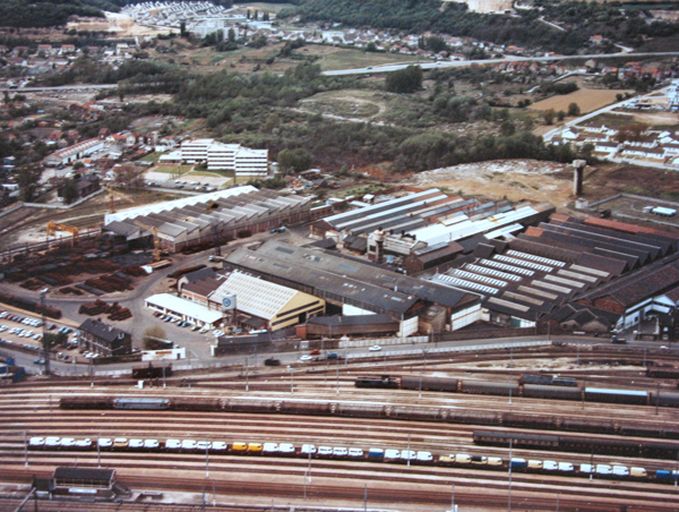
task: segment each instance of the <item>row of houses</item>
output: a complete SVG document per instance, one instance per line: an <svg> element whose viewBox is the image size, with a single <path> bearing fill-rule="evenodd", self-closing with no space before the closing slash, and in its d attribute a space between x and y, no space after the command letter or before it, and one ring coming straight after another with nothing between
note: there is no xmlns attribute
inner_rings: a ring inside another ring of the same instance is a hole
<svg viewBox="0 0 679 512"><path fill-rule="evenodd" d="M586 145L591 145L594 156L604 159L648 162L679 167L679 132L664 130L649 130L639 133L630 134L631 139L623 139L627 135L604 125L597 125L593 126L571 126L565 128L547 141L553 144L570 144L580 148Z"/></svg>

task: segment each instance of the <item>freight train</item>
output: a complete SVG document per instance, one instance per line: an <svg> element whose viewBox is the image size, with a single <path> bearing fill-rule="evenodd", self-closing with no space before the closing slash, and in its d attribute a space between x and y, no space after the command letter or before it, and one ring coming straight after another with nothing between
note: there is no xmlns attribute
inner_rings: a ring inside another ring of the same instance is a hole
<svg viewBox="0 0 679 512"><path fill-rule="evenodd" d="M478 444L508 447L518 448L598 454L615 455L634 457L665 459L676 459L679 455L679 443L675 443L663 441L644 441L609 438L602 438L583 436L521 433L502 431L474 431L473 436L474 442Z"/></svg>
<svg viewBox="0 0 679 512"><path fill-rule="evenodd" d="M643 420L628 422L592 418L584 416L566 417L523 413L443 408L423 406L404 406L352 401L330 400L300 401L293 399L279 400L273 399L251 400L244 398L173 397L154 402L135 397L110 397L89 395L81 396L74 395L61 398L60 407L67 409L107 409L146 410L153 408L160 410L178 410L203 412L252 413L337 416L403 420L522 428L526 429L553 430L646 437L662 439L679 439L679 427L672 428Z"/></svg>
<svg viewBox="0 0 679 512"><path fill-rule="evenodd" d="M239 441L179 439L129 439L125 437L102 438L44 437L33 436L27 442L27 448L31 450L62 451L85 451L89 450L126 452L209 453L220 455L290 457L344 460L353 462L400 463L505 471L511 467L512 471L518 471L577 477L593 477L611 479L645 481L661 483L678 483L679 471L666 469L648 470L644 467L628 466L612 462L593 464L541 459L506 458L478 453L444 453L438 454L427 451L378 447L317 446L313 444L297 445L290 443Z"/></svg>
<svg viewBox="0 0 679 512"><path fill-rule="evenodd" d="M548 376L550 384L532 384L536 379L526 379L526 375L517 382L492 382L469 379L412 375L395 376L383 375L359 377L355 381L355 386L361 388L377 388L434 391L533 398L613 403L636 405L656 405L666 407L679 407L679 393L671 391L600 388L579 385L572 379Z"/></svg>

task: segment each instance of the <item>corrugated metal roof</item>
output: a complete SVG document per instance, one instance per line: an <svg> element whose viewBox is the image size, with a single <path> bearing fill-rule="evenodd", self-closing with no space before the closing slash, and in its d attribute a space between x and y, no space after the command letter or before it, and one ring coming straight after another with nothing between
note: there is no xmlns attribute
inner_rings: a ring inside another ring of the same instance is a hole
<svg viewBox="0 0 679 512"><path fill-rule="evenodd" d="M297 293L301 293L294 289L273 283L235 270L227 278L209 297L211 301L221 303L224 297L231 295L236 295L236 308L247 314L270 321Z"/></svg>
<svg viewBox="0 0 679 512"><path fill-rule="evenodd" d="M200 203L204 203L222 198L253 192L257 192L257 188L249 185L241 186L204 194L200 194L170 201L160 202L124 210L114 213L106 214L104 224L117 220L122 220L151 214L169 210L187 205L192 205Z"/></svg>

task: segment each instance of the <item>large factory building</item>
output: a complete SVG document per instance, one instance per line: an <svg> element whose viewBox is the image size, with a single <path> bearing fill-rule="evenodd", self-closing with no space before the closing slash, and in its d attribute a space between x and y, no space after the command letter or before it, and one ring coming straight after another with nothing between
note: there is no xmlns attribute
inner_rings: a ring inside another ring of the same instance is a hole
<svg viewBox="0 0 679 512"><path fill-rule="evenodd" d="M160 243L162 248L170 252L177 252L190 247L219 242L220 243L285 225L308 221L311 217L311 206L312 198L292 195L288 196L265 190L260 191L256 188L248 185L129 209L105 215L105 229L112 232L123 234L140 229L148 233L154 232Z"/></svg>
<svg viewBox="0 0 679 512"><path fill-rule="evenodd" d="M388 315L399 322L399 335L406 336L419 332L440 332L448 328L460 328L481 319L481 307L479 295L467 293L397 273L358 259L347 258L318 249L307 247L299 247L276 241L268 241L256 250L239 248L226 258L224 266L257 274L267 280L287 286L324 299L341 310L343 315Z"/></svg>

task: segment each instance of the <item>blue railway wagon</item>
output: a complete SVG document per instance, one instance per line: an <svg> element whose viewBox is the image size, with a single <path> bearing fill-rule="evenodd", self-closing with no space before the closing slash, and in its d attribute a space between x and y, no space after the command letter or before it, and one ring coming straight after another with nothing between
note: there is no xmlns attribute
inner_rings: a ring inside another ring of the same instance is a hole
<svg viewBox="0 0 679 512"><path fill-rule="evenodd" d="M169 399L163 398L141 397L134 398L117 398L113 400L113 408L116 409L152 410L162 410L169 409L171 404Z"/></svg>
<svg viewBox="0 0 679 512"><path fill-rule="evenodd" d="M617 389L586 387L584 391L586 401L593 402L619 403L645 405L649 404L649 395L648 391L639 390Z"/></svg>

